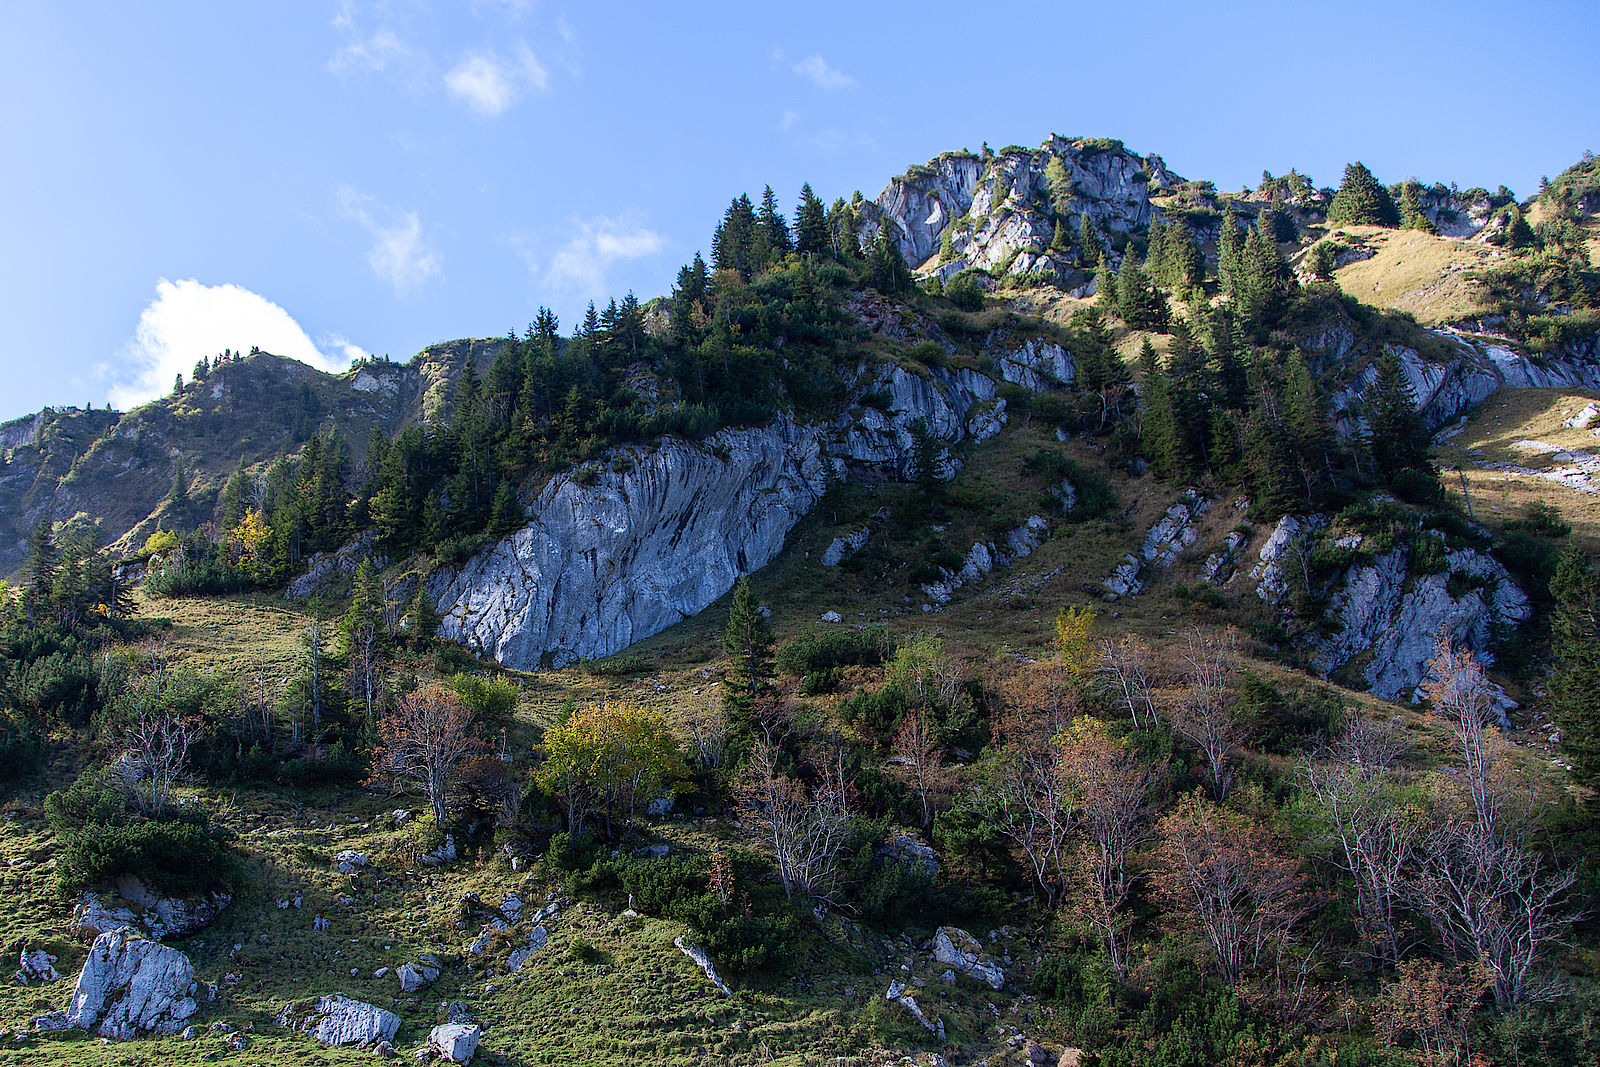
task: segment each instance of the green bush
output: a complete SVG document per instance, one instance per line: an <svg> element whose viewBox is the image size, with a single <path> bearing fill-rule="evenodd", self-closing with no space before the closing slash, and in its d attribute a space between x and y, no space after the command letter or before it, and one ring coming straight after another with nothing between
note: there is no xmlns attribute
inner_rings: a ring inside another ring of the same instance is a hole
<svg viewBox="0 0 1600 1067"><path fill-rule="evenodd" d="M130 811L123 795L96 770L83 774L70 788L47 795L44 802L45 813L62 848L57 859L57 876L62 889L72 891L107 882L123 874L133 875L152 888L165 893L190 894L229 885L237 876L237 860L220 833L213 831L202 811L186 811L158 820Z"/></svg>
<svg viewBox="0 0 1600 1067"><path fill-rule="evenodd" d="M780 672L800 676L845 666L880 666L892 651L892 642L883 626L859 630L845 628L808 631L797 636L782 647L775 657L775 665Z"/></svg>

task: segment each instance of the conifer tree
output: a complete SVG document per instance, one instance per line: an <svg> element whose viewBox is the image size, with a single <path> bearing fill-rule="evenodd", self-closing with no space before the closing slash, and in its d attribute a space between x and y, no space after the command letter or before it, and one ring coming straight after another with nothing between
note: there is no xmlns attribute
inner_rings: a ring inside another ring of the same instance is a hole
<svg viewBox="0 0 1600 1067"><path fill-rule="evenodd" d="M1556 604L1551 623L1552 651L1556 666L1549 683L1550 709L1560 728L1562 746L1572 755L1574 769L1585 784L1600 785L1600 573L1591 557L1575 544L1562 555L1549 591Z"/></svg>
<svg viewBox="0 0 1600 1067"><path fill-rule="evenodd" d="M1106 255L1102 250L1095 275L1095 294L1098 308L1103 314L1120 316L1115 278Z"/></svg>
<svg viewBox="0 0 1600 1067"><path fill-rule="evenodd" d="M1437 233L1437 227L1427 216L1421 204L1419 192L1419 185L1413 178L1402 183L1399 208L1401 224L1404 228L1418 230L1429 233Z"/></svg>
<svg viewBox="0 0 1600 1067"><path fill-rule="evenodd" d="M1105 258L1105 244L1087 211L1080 213L1078 227L1079 263L1084 266L1101 261Z"/></svg>
<svg viewBox="0 0 1600 1067"><path fill-rule="evenodd" d="M48 612L61 554L55 540L53 527L48 518L41 518L29 533L27 559L23 570L26 620L31 624Z"/></svg>
<svg viewBox="0 0 1600 1067"><path fill-rule="evenodd" d="M793 249L793 243L786 221L777 208L776 198L771 186L767 185L764 189L761 205L756 216L754 237L752 243L752 270L766 269Z"/></svg>
<svg viewBox="0 0 1600 1067"><path fill-rule="evenodd" d="M1389 193L1362 163L1356 162L1346 166L1341 184L1329 206L1328 220L1331 225L1365 225L1395 227L1399 224L1399 214Z"/></svg>
<svg viewBox="0 0 1600 1067"><path fill-rule="evenodd" d="M1221 289L1232 296L1236 292L1242 270L1244 237L1234 205L1230 200L1225 210L1218 243L1218 275Z"/></svg>
<svg viewBox="0 0 1600 1067"><path fill-rule="evenodd" d="M1314 502L1315 487L1323 471L1331 471L1331 435L1324 408L1324 404L1309 366L1302 353L1297 347L1290 354L1286 363L1283 400L1285 429L1293 446L1308 504Z"/></svg>
<svg viewBox="0 0 1600 1067"><path fill-rule="evenodd" d="M1204 256L1187 221L1181 218L1167 224L1164 235L1166 279L1162 283L1178 289L1197 287L1202 281L1204 276Z"/></svg>
<svg viewBox="0 0 1600 1067"><path fill-rule="evenodd" d="M733 200L716 230L712 241L713 265L716 270L735 270L747 281L757 265L754 261L756 234L756 220L754 208L747 195L742 194Z"/></svg>
<svg viewBox="0 0 1600 1067"><path fill-rule="evenodd" d="M795 222L796 250L805 254L826 254L829 250L828 226L825 207L807 183L802 186Z"/></svg>
<svg viewBox="0 0 1600 1067"><path fill-rule="evenodd" d="M742 576L735 583L726 627L723 632L724 650L730 662L724 676L725 705L738 730L747 731L753 702L772 672L773 641L769 624L761 612L747 576Z"/></svg>
<svg viewBox="0 0 1600 1067"><path fill-rule="evenodd" d="M1166 323L1168 310L1164 298L1140 265L1137 250L1129 241L1116 281L1117 310L1120 316L1129 326L1138 329L1148 329L1160 327Z"/></svg>
<svg viewBox="0 0 1600 1067"><path fill-rule="evenodd" d="M1172 399L1171 384L1147 338L1140 355L1141 376L1143 383L1143 408L1140 427L1141 450L1150 463L1151 472L1162 482L1173 483L1184 478L1186 467Z"/></svg>
<svg viewBox="0 0 1600 1067"><path fill-rule="evenodd" d="M1426 462L1426 428L1417 410L1415 395L1397 356L1386 348L1376 359L1377 375L1365 398L1367 425L1367 449L1378 470L1391 472L1419 467Z"/></svg>

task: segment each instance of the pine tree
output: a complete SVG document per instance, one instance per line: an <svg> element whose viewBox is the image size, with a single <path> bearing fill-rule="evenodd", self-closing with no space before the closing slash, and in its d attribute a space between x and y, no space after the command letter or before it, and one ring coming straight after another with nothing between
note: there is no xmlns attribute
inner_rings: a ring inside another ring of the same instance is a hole
<svg viewBox="0 0 1600 1067"><path fill-rule="evenodd" d="M1365 397L1367 428L1366 438L1367 450L1378 470L1391 472L1416 468L1426 463L1426 428L1418 412L1415 395L1397 356L1386 348L1376 359L1377 376Z"/></svg>
<svg viewBox="0 0 1600 1067"><path fill-rule="evenodd" d="M27 559L23 570L26 620L31 624L48 613L61 554L55 539L53 527L48 518L41 518L29 533Z"/></svg>
<svg viewBox="0 0 1600 1067"><path fill-rule="evenodd" d="M1108 258L1102 250L1095 275L1095 293L1098 307L1105 315L1120 315L1115 279L1110 266Z"/></svg>
<svg viewBox="0 0 1600 1067"><path fill-rule="evenodd" d="M1320 472L1331 468L1330 449L1331 435L1324 408L1324 404L1309 366L1300 350L1295 348L1286 362L1283 400L1285 427L1295 453L1308 504L1313 503L1315 487L1320 478Z"/></svg>
<svg viewBox="0 0 1600 1067"><path fill-rule="evenodd" d="M1161 481L1171 483L1181 480L1186 473L1179 431L1174 410L1170 382L1147 339L1140 354L1141 377L1143 381L1143 409L1140 428L1140 448L1150 464L1151 472Z"/></svg>
<svg viewBox="0 0 1600 1067"><path fill-rule="evenodd" d="M1078 228L1079 262L1084 266L1105 260L1105 245L1087 211L1080 213Z"/></svg>
<svg viewBox="0 0 1600 1067"><path fill-rule="evenodd" d="M761 205L757 212L752 242L751 271L767 269L792 250L793 244L786 221L777 208L776 196L769 184L764 190Z"/></svg>
<svg viewBox="0 0 1600 1067"><path fill-rule="evenodd" d="M1552 651L1556 666L1549 683L1550 710L1560 728L1562 746L1572 755L1574 769L1582 781L1592 786L1600 785L1600 573L1593 559L1575 544L1562 555L1549 590L1556 606L1551 620Z"/></svg>
<svg viewBox="0 0 1600 1067"><path fill-rule="evenodd" d="M723 632L724 650L730 662L724 676L725 705L738 730L747 732L754 699L761 691L772 670L773 641L769 624L761 612L747 576L742 576L735 583L726 627Z"/></svg>
<svg viewBox="0 0 1600 1067"><path fill-rule="evenodd" d="M1163 296L1140 266L1137 250L1130 241L1115 283L1118 313L1129 326L1136 329L1151 329L1166 324L1168 310Z"/></svg>
<svg viewBox="0 0 1600 1067"><path fill-rule="evenodd" d="M498 540L507 536L521 528L527 521L526 514L518 500L515 490L509 481L502 481L497 488L493 499L487 532L491 538Z"/></svg>
<svg viewBox="0 0 1600 1067"><path fill-rule="evenodd" d="M1421 204L1419 192L1419 184L1412 179L1402 183L1399 209L1401 224L1404 228L1418 230L1432 234L1437 233L1437 227L1427 216Z"/></svg>
<svg viewBox="0 0 1600 1067"><path fill-rule="evenodd" d="M1181 290L1198 286L1204 278L1204 256L1187 221L1181 218L1166 225L1164 237L1165 253L1165 268L1168 278L1162 283Z"/></svg>
<svg viewBox="0 0 1600 1067"><path fill-rule="evenodd" d="M1225 211L1218 242L1218 275L1221 289L1231 296L1236 293L1242 269L1244 237L1233 202L1229 201Z"/></svg>
<svg viewBox="0 0 1600 1067"><path fill-rule="evenodd" d="M1365 225L1395 227L1399 224L1399 214L1389 193L1362 163L1356 162L1346 166L1341 184L1330 204L1328 212L1328 222L1333 225Z"/></svg>
<svg viewBox="0 0 1600 1067"><path fill-rule="evenodd" d="M828 226L825 207L807 183L802 186L799 204L796 211L795 232L797 251L808 254L826 254L829 250Z"/></svg>
<svg viewBox="0 0 1600 1067"><path fill-rule="evenodd" d="M756 218L754 208L748 196L742 194L730 204L714 235L712 244L713 264L716 270L736 270L744 280L748 280L752 272L760 266L755 262Z"/></svg>
<svg viewBox="0 0 1600 1067"><path fill-rule="evenodd" d="M242 517L244 512L247 475L244 460L241 455L234 471L225 484L218 505L218 521L223 529L232 529Z"/></svg>

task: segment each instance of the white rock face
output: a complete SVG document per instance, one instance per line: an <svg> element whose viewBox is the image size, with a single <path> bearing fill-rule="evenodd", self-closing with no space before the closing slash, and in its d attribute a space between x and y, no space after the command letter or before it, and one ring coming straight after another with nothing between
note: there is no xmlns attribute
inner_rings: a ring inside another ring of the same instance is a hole
<svg viewBox="0 0 1600 1067"><path fill-rule="evenodd" d="M1446 570L1438 574L1409 576L1406 550L1398 549L1375 558L1371 564L1351 568L1343 577L1328 610L1343 626L1343 631L1316 643L1312 665L1326 676L1364 652L1371 651L1371 662L1361 671L1375 696L1385 699L1407 699L1425 677L1439 631L1446 631L1457 644L1473 649L1482 661L1493 663L1489 646L1494 623L1515 625L1530 617L1530 601L1498 561L1471 549L1448 551ZM1458 599L1451 596L1448 589L1452 573L1474 582Z"/></svg>
<svg viewBox="0 0 1600 1067"><path fill-rule="evenodd" d="M1480 347L1452 333L1435 331L1453 344L1458 357L1446 363L1430 363L1409 347L1394 350L1416 398L1420 415L1429 431L1436 430L1480 404L1499 387L1600 390L1600 361L1593 352L1555 356L1537 361L1499 344ZM1359 414L1360 399L1377 379L1377 367L1370 363L1352 382L1332 397L1331 404L1341 434L1359 433L1364 424ZM1353 340L1340 331L1324 339L1332 346L1323 350L1337 360L1345 357Z"/></svg>
<svg viewBox="0 0 1600 1067"><path fill-rule="evenodd" d="M1061 164L1074 189L1065 223L1075 231L1078 215L1087 213L1101 233L1126 233L1146 224L1158 213L1149 198L1150 183L1171 186L1178 182L1157 156L1141 157L1121 146L1053 138L1038 149L1006 148L987 161L969 153L948 153L891 181L875 201L861 205L863 248L886 226L908 263L921 266L939 252L948 228L951 260L936 267L946 277L969 267L1021 275L1036 271L1053 273L1070 270L1069 258L1049 248L1057 221L1038 206L1052 202L1045 171L1053 158Z"/></svg>
<svg viewBox="0 0 1600 1067"><path fill-rule="evenodd" d="M13 978L19 985L31 985L35 983L49 983L57 981L63 977L54 967L57 957L48 953L42 948L29 951L24 947L19 952L19 969Z"/></svg>
<svg viewBox="0 0 1600 1067"><path fill-rule="evenodd" d="M1187 490L1148 531L1138 554L1129 553L1102 583L1107 599L1113 600L1136 595L1145 588L1145 568L1168 568L1199 538L1194 523L1210 509L1210 501L1193 490Z"/></svg>
<svg viewBox="0 0 1600 1067"><path fill-rule="evenodd" d="M631 449L632 469L600 473L589 486L570 473L553 478L532 507L533 523L431 586L443 614L439 632L520 670L565 665L580 658L606 656L701 610L731 587L736 578L769 563L781 550L785 536L822 494L823 473L818 436L782 419L768 430L729 430L715 435L704 448L671 439L653 451Z"/></svg>
<svg viewBox="0 0 1600 1067"><path fill-rule="evenodd" d="M539 951L548 942L549 932L543 925L535 927L530 933L528 945L513 950L508 959L507 970L513 973L519 972Z"/></svg>
<svg viewBox="0 0 1600 1067"><path fill-rule="evenodd" d="M870 528L865 527L857 531L834 538L821 557L821 565L829 567L834 567L851 558L866 544L870 536Z"/></svg>
<svg viewBox="0 0 1600 1067"><path fill-rule="evenodd" d="M450 1062L462 1064L468 1063L476 1053L482 1032L481 1027L475 1024L451 1023L434 1027L430 1032L427 1044L444 1059Z"/></svg>
<svg viewBox="0 0 1600 1067"><path fill-rule="evenodd" d="M674 940L674 944L700 968L716 988L725 995L732 996L732 991L720 977L709 955L703 948L687 943L683 937L679 936Z"/></svg>
<svg viewBox="0 0 1600 1067"><path fill-rule="evenodd" d="M933 939L933 952L935 961L949 966L958 972L972 975L998 991L1004 987L1005 975L999 965L983 951L981 943L966 931L952 927L941 927Z"/></svg>
<svg viewBox="0 0 1600 1067"><path fill-rule="evenodd" d="M334 858L340 874L352 874L368 865L368 857L366 853L350 850L344 850L337 853Z"/></svg>
<svg viewBox="0 0 1600 1067"><path fill-rule="evenodd" d="M97 936L77 981L66 1015L69 1024L115 1040L128 1040L145 1033L176 1034L199 1008L193 996L197 988L192 964L183 952L146 939L130 929L119 929Z"/></svg>
<svg viewBox="0 0 1600 1067"><path fill-rule="evenodd" d="M1290 587L1287 568L1297 565L1291 558L1298 546L1302 546L1307 535L1327 522L1325 516L1316 515L1304 517L1283 516L1259 551L1259 563L1251 570L1250 580L1255 583L1258 597L1270 606L1280 606L1288 595Z"/></svg>
<svg viewBox="0 0 1600 1067"><path fill-rule="evenodd" d="M1040 392L1070 384L1075 379L1075 360L1060 345L1042 340L1030 339L1017 347L997 352L997 361L1003 380Z"/></svg>
<svg viewBox="0 0 1600 1067"><path fill-rule="evenodd" d="M291 1008L278 1017L281 1025L308 1032L319 1042L333 1046L363 1046L392 1041L400 1023L399 1016L370 1004L352 999L340 993L323 996L304 1016L296 1018Z"/></svg>

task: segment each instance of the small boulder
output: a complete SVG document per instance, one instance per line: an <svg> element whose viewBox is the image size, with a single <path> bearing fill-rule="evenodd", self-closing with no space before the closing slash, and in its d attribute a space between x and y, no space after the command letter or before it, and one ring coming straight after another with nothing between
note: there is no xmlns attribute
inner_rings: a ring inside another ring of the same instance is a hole
<svg viewBox="0 0 1600 1067"><path fill-rule="evenodd" d="M199 1008L193 996L197 988L192 963L184 953L150 940L127 928L97 936L77 981L66 1016L70 1025L116 1040L127 1040L146 1033L176 1034Z"/></svg>
<svg viewBox="0 0 1600 1067"><path fill-rule="evenodd" d="M353 874L367 866L369 861L366 853L350 850L345 850L337 853L334 858L338 868L339 873L348 875Z"/></svg>
<svg viewBox="0 0 1600 1067"><path fill-rule="evenodd" d="M396 974L402 991L409 994L421 991L438 979L442 969L437 959L430 955L413 962L407 962L396 969Z"/></svg>
<svg viewBox="0 0 1600 1067"><path fill-rule="evenodd" d="M399 1016L370 1004L352 999L341 993L321 997L313 1006L299 1014L291 1004L278 1018L280 1025L310 1033L317 1041L330 1046L365 1045L392 1042L400 1024Z"/></svg>
<svg viewBox="0 0 1600 1067"><path fill-rule="evenodd" d="M836 611L829 610L821 615L821 621L828 623L842 623L842 616Z"/></svg>
<svg viewBox="0 0 1600 1067"><path fill-rule="evenodd" d="M36 949L31 952L23 947L19 958L20 966L15 976L15 981L22 985L30 985L36 982L47 983L58 981L63 977L54 967L57 957L46 952L42 949Z"/></svg>
<svg viewBox="0 0 1600 1067"><path fill-rule="evenodd" d="M464 1064L469 1062L476 1052L482 1032L479 1025L466 1023L449 1023L432 1028L428 1038L428 1046L449 1062Z"/></svg>
<svg viewBox="0 0 1600 1067"><path fill-rule="evenodd" d="M961 929L952 927L941 927L934 937L934 957L937 962L945 964L959 972L969 974L984 982L997 991L1003 988L1005 983L1005 973L992 958L982 951L982 946L973 936Z"/></svg>
<svg viewBox="0 0 1600 1067"><path fill-rule="evenodd" d="M420 866L429 867L439 866L456 860L458 856L457 850L453 835L446 835L442 844L434 850L425 854L418 859Z"/></svg>
<svg viewBox="0 0 1600 1067"><path fill-rule="evenodd" d="M529 942L526 947L513 950L508 959L507 968L512 973L519 972L522 968L548 941L549 933L543 925L535 927L531 932Z"/></svg>

